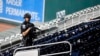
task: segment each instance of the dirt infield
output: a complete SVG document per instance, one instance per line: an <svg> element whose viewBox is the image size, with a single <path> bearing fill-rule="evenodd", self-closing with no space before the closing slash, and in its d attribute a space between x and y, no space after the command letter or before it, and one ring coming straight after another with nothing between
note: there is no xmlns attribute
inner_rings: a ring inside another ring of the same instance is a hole
<svg viewBox="0 0 100 56"><path fill-rule="evenodd" d="M0 23L0 32L10 29L15 27L16 26L4 23Z"/></svg>

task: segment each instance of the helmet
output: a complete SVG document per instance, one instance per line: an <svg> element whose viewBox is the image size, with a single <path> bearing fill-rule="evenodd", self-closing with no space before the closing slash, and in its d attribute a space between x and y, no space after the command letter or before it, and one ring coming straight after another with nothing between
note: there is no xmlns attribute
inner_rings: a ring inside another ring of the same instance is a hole
<svg viewBox="0 0 100 56"><path fill-rule="evenodd" d="M27 13L25 13L24 16L24 18L28 18L31 19L31 14Z"/></svg>

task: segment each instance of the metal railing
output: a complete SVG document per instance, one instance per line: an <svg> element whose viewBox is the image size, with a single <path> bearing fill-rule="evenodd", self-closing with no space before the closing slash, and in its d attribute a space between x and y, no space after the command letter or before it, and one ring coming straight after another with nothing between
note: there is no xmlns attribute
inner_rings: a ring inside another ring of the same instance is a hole
<svg viewBox="0 0 100 56"><path fill-rule="evenodd" d="M15 49L14 54L13 52L13 56L15 56L15 54L16 54L18 50L22 50L30 48L40 47L53 45L58 44L63 44L61 43L68 44L70 46L70 50L68 51L67 51L56 53L49 54L41 55L39 56L46 56L55 55L64 54L68 54L68 52L71 56L72 52L71 54L72 50L72 46L70 42L66 41L61 41L63 42L58 42L45 44L37 45L26 47L19 48Z"/></svg>

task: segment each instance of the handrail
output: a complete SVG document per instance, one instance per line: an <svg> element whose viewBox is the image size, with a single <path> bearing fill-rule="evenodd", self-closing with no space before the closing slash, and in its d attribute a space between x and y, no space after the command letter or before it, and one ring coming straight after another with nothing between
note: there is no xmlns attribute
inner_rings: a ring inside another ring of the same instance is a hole
<svg viewBox="0 0 100 56"><path fill-rule="evenodd" d="M72 46L70 42L66 41L60 41L62 42L57 42L45 44L37 45L26 47L19 48L15 49L14 53L12 54L15 55L15 53L19 50L21 50L29 48L39 47L51 45L64 43L69 44L70 48L70 50L68 51L57 53L50 54L40 55L43 56L53 55L65 53L70 53L70 56L72 51Z"/></svg>

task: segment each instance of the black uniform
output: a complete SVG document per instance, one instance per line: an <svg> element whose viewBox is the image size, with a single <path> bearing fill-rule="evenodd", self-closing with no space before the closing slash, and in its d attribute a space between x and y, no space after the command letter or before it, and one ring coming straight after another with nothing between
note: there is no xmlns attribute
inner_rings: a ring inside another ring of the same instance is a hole
<svg viewBox="0 0 100 56"><path fill-rule="evenodd" d="M23 22L21 25L21 33L25 31L30 27L31 29L27 35L25 36L23 36L23 42L24 46L32 46L32 41L35 37L36 39L36 28L35 28L33 23L27 22Z"/></svg>

